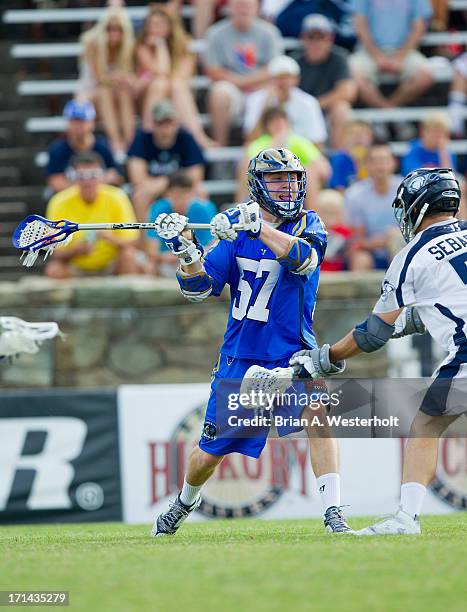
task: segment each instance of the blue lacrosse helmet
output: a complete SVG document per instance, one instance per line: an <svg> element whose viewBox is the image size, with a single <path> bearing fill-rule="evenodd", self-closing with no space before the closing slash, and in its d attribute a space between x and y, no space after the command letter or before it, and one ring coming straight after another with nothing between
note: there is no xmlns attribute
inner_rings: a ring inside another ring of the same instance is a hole
<svg viewBox="0 0 467 612"><path fill-rule="evenodd" d="M306 172L299 158L287 148L271 149L262 150L256 157L250 160L248 171L248 186L250 198L255 201L264 209L276 217L284 219L294 219L302 212L306 190ZM268 179L268 174L277 172L288 172L287 188L279 187L284 184L284 180ZM297 175L296 188L290 176L293 173Z"/></svg>

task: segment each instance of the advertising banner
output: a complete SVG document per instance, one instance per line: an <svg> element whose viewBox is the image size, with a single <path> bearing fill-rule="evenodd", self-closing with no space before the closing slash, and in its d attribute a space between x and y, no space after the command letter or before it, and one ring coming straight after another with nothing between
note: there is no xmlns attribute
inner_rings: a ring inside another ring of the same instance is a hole
<svg viewBox="0 0 467 612"><path fill-rule="evenodd" d="M87 391L58 389L44 391L0 392L0 523L28 523L106 521L122 519L121 502L116 391Z"/></svg>
<svg viewBox="0 0 467 612"><path fill-rule="evenodd" d="M182 385L122 386L118 394L124 520L132 523L151 522L158 513L167 507L168 500L174 497L182 483L186 462L191 449L198 441L202 430L205 406L209 393L209 384L188 384ZM257 516L268 518L301 518L322 516L322 511L314 477L311 470L307 438L280 439L272 438L258 460L233 454L226 457L216 473L203 489L203 502L194 518ZM373 439L345 438L339 440L341 459L342 502L349 505L346 515L379 515L394 511L398 503L404 442L399 439ZM462 508L467 490L464 439L448 439L443 441L438 475L442 484L437 487L444 493L430 491L424 506L424 512L443 513ZM446 471L454 474L446 479Z"/></svg>

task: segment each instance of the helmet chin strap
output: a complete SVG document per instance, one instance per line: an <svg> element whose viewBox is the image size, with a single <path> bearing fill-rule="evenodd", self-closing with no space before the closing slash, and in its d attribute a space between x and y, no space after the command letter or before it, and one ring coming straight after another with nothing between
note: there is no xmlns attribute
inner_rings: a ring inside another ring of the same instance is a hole
<svg viewBox="0 0 467 612"><path fill-rule="evenodd" d="M420 225L424 217L426 212L429 207L429 203L425 203L422 208L411 230L414 235L416 231Z"/></svg>

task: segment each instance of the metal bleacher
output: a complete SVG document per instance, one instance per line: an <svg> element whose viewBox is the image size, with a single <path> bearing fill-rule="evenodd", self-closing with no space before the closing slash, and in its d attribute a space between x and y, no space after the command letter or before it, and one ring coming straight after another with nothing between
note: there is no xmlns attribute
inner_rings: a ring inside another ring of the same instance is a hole
<svg viewBox="0 0 467 612"><path fill-rule="evenodd" d="M5 232L11 230L12 219L19 218L28 212L37 212L43 204L40 198L42 188L41 169L47 162L46 144L65 128L65 122L59 114L65 100L74 95L77 88L77 62L82 50L81 44L75 40L62 40L50 39L35 43L23 35L24 42L15 42L9 46L10 61L18 67L12 74L20 74L13 86L8 82L16 101L7 113L0 113L12 123L6 130L9 134L8 149L3 154L4 159L9 158L11 166L0 168L0 178L7 177L3 196L0 190L0 275L5 275L3 270L13 268L12 257L2 250L7 241ZM105 8L43 9L28 10L15 8L3 11L3 23L22 32L35 31L34 41L42 24L76 24L93 22L101 16ZM395 109L356 108L352 115L374 124L391 124L401 122L418 122L431 110L444 110L437 99L425 98L420 106ZM467 45L467 32L435 32L424 35L422 47L429 48L445 45ZM231 172L243 153L240 146L207 150L206 157L211 169L217 164L230 164ZM235 189L235 181L231 180L207 180L204 185L211 196L221 202L230 202ZM431 58L436 84L445 91L452 78L451 64L442 58ZM210 81L206 76L198 75L191 79L191 86L198 96L209 87ZM142 21L148 12L148 5L127 7L132 20ZM302 48L298 39L284 39L284 53ZM391 142L392 149L398 157L404 154L408 146L406 142ZM467 139L451 143L453 151L462 154L467 153ZM454 11L467 10L467 0L450 0L450 9ZM204 50L204 40L192 40L190 44L192 52L199 54ZM182 17L189 20L193 13L192 5L183 5ZM208 116L202 113L201 118L204 125L208 125ZM389 86L394 78L387 77L384 82ZM2 139L3 124L0 124L0 143ZM14 163L20 168L16 173ZM23 70L18 73L20 62Z"/></svg>

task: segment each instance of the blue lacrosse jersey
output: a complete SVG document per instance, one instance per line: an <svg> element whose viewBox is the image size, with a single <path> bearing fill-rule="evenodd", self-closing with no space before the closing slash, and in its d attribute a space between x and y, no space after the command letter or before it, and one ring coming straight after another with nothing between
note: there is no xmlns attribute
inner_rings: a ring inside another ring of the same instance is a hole
<svg viewBox="0 0 467 612"><path fill-rule="evenodd" d="M235 358L273 361L290 356L294 352L303 348L313 348L317 346L312 327L319 280L319 268L309 275L299 275L291 273L276 259L276 255L259 239L250 239L243 231L234 242L222 241L207 254L204 267L213 280L213 295L218 297L226 284L230 286L231 300L229 317L221 353ZM319 264L323 259L326 247L326 230L315 211L308 211L298 220L282 223L278 230L307 240L312 243L318 254Z"/></svg>

